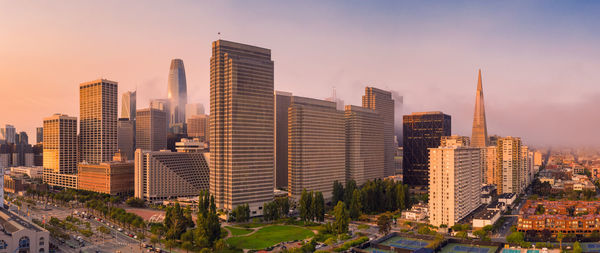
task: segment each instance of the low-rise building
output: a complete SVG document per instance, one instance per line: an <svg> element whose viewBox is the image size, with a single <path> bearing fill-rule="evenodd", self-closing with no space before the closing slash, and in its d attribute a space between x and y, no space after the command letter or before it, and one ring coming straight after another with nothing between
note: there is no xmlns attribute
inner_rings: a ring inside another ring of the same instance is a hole
<svg viewBox="0 0 600 253"><path fill-rule="evenodd" d="M500 202L504 203L508 206L512 206L515 200L517 195L514 193L504 193L498 196L498 202Z"/></svg>
<svg viewBox="0 0 600 253"><path fill-rule="evenodd" d="M13 212L0 207L0 252L49 252L50 236L48 231Z"/></svg>
<svg viewBox="0 0 600 253"><path fill-rule="evenodd" d="M43 168L42 166L38 166L26 167L23 166L19 167L11 167L10 170L11 174L22 174L26 175L31 178L36 179L41 179L43 174Z"/></svg>
<svg viewBox="0 0 600 253"><path fill-rule="evenodd" d="M425 219L428 215L428 205L420 203L412 206L410 210L408 210L402 211L401 216L404 219L417 221L421 221Z"/></svg>
<svg viewBox="0 0 600 253"><path fill-rule="evenodd" d="M478 228L482 228L489 225L493 225L500 217L501 216L500 211L496 210L485 210L483 211L478 213L474 215L472 223L473 228L477 229Z"/></svg>
<svg viewBox="0 0 600 253"><path fill-rule="evenodd" d="M126 156L124 152L120 152L115 155L113 161L96 164L80 164L78 170L78 189L91 191L113 195L121 195L131 193L134 191L134 164L133 160L126 160Z"/></svg>
<svg viewBox="0 0 600 253"><path fill-rule="evenodd" d="M600 232L600 202L590 201L549 201L527 200L521 209L519 215L517 230L522 232L533 231L540 233L543 231L550 231L553 235L561 232L565 234L578 234L583 235L595 232Z"/></svg>

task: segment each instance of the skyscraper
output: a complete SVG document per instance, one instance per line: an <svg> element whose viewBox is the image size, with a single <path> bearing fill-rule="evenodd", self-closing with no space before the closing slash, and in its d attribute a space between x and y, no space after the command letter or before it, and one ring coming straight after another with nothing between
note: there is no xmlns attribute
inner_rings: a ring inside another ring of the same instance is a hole
<svg viewBox="0 0 600 253"><path fill-rule="evenodd" d="M171 62L168 80L168 87L167 98L170 103L170 110L168 114L169 126L181 123L185 123L186 118L185 114L185 110L187 102L187 88L185 71L183 61L180 59L173 59Z"/></svg>
<svg viewBox="0 0 600 253"><path fill-rule="evenodd" d="M91 164L96 164L107 161L111 161L113 156L117 151L117 114L118 100L117 102L118 82L102 79L101 79L80 84L80 142L81 160Z"/></svg>
<svg viewBox="0 0 600 253"><path fill-rule="evenodd" d="M136 121L136 148L148 151L159 151L167 148L167 134L165 125L167 124L166 112L160 110L151 108L137 110Z"/></svg>
<svg viewBox="0 0 600 253"><path fill-rule="evenodd" d="M302 190L322 192L325 199L331 199L334 180L345 184L346 169L345 164L345 137L344 112L336 109L336 103L322 100L293 96L289 107L288 144L289 183L288 191L290 196L299 201Z"/></svg>
<svg viewBox="0 0 600 253"><path fill-rule="evenodd" d="M271 53L270 49L221 40L212 43L210 90L211 111L210 118L211 135L210 140L211 160L210 191L215 197L217 207L231 210L240 204L248 204L251 211L251 216L261 215L264 202L272 201L274 184L274 102L273 96L274 88L274 63L271 59Z"/></svg>
<svg viewBox="0 0 600 253"><path fill-rule="evenodd" d="M280 91L275 91L274 100L275 98L275 148L275 184L277 188L283 188L288 187L288 111L291 101L292 93Z"/></svg>
<svg viewBox="0 0 600 253"><path fill-rule="evenodd" d="M523 172L522 171L524 167L522 153L523 146L520 138L507 136L509 137L502 137L497 140L497 172L496 174L497 190L499 194L504 193L514 193L518 194L521 192L523 176Z"/></svg>
<svg viewBox="0 0 600 253"><path fill-rule="evenodd" d="M403 120L403 143L404 147L403 160L403 181L411 186L415 186L428 187L429 169L428 163L429 159L428 149L439 147L441 142L441 136L451 136L451 116L439 112L420 112L409 115L404 115Z"/></svg>
<svg viewBox="0 0 600 253"><path fill-rule="evenodd" d="M194 115L189 118L188 119L188 123L187 130L188 137L198 138L201 142L208 142L209 140L209 126L210 128L209 121L209 116L207 115L201 114L203 115Z"/></svg>
<svg viewBox="0 0 600 253"><path fill-rule="evenodd" d="M135 128L134 121L130 120L126 118L119 118L117 125L117 136L118 148L128 160L133 160L135 146L134 142L135 136Z"/></svg>
<svg viewBox="0 0 600 253"><path fill-rule="evenodd" d="M132 121L135 121L136 111L136 91L128 91L122 94L122 105L121 118L126 118Z"/></svg>
<svg viewBox="0 0 600 253"><path fill-rule="evenodd" d="M42 143L43 141L43 127L37 127L36 130L36 144L38 143Z"/></svg>
<svg viewBox="0 0 600 253"><path fill-rule="evenodd" d="M481 70L479 70L476 98L474 115L472 133L471 141L471 145L475 147L485 147L489 144L488 140L486 120L483 94L482 83Z"/></svg>
<svg viewBox="0 0 600 253"><path fill-rule="evenodd" d="M60 114L56 114L52 116L44 119L43 127L44 129L43 160L43 180L47 183L60 186L67 185L74 186L72 182L64 182L59 174L75 174L77 167L77 118Z"/></svg>
<svg viewBox="0 0 600 253"><path fill-rule="evenodd" d="M430 224L437 226L444 224L450 227L465 217L479 207L481 202L481 185L477 182L480 182L481 173L480 148L464 146L465 142L447 142L448 146L442 146L429 149L429 210Z"/></svg>
<svg viewBox="0 0 600 253"><path fill-rule="evenodd" d="M354 180L357 185L361 185L367 181L384 177L385 169L384 152L385 154L384 133L383 129L384 127L383 120L379 113L367 108L350 105L346 105L344 117L345 121L346 149L346 181L350 180Z"/></svg>
<svg viewBox="0 0 600 253"><path fill-rule="evenodd" d="M394 156L396 150L394 124L394 101L391 92L371 87L365 87L365 94L362 98L363 107L371 109L379 113L383 121L383 129L385 150L384 157L385 164L384 171L384 176L391 176L395 175Z"/></svg>
<svg viewBox="0 0 600 253"><path fill-rule="evenodd" d="M0 128L0 140L4 140L7 143L15 143L16 131L15 127L12 125L6 124L4 128Z"/></svg>

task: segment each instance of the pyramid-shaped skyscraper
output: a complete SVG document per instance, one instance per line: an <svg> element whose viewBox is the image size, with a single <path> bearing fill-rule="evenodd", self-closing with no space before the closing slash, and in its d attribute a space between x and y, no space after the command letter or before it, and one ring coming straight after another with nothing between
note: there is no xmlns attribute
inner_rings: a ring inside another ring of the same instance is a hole
<svg viewBox="0 0 600 253"><path fill-rule="evenodd" d="M486 147L488 144L488 139L486 119L485 112L483 92L482 85L481 69L479 69L478 82L477 87L475 107L471 140L471 146L478 147Z"/></svg>

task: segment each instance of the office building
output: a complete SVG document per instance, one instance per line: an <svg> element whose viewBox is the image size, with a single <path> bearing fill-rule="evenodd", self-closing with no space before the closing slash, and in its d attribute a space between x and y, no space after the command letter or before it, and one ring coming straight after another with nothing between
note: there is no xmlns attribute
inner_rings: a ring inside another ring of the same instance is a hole
<svg viewBox="0 0 600 253"><path fill-rule="evenodd" d="M209 190L209 168L207 160L205 157L209 153L197 152L146 151L137 149L135 154L134 191L134 196L151 202L160 201L181 197L197 197L201 191Z"/></svg>
<svg viewBox="0 0 600 253"><path fill-rule="evenodd" d="M166 126L167 122L166 113L163 111L151 108L137 110L136 121L136 148L138 149L154 151L162 150L167 148L167 139Z"/></svg>
<svg viewBox="0 0 600 253"><path fill-rule="evenodd" d="M210 125L209 116L203 114L201 115L194 115L189 118L188 119L187 133L188 137L194 138L198 138L201 142L209 142L209 136Z"/></svg>
<svg viewBox="0 0 600 253"><path fill-rule="evenodd" d="M441 146L437 148L429 148L429 223L435 226L439 226L443 224L450 227L457 223L479 207L481 203L481 184L477 183L481 181L481 171L480 148L464 146L460 143L449 143L450 146Z"/></svg>
<svg viewBox="0 0 600 253"><path fill-rule="evenodd" d="M346 181L350 180L354 180L358 186L369 180L380 179L385 177L385 167L384 154L385 150L383 125L383 120L380 114L370 109L351 105L346 105L344 117L345 121L346 149Z"/></svg>
<svg viewBox="0 0 600 253"><path fill-rule="evenodd" d="M30 221L30 217L24 217L12 211L0 207L0 225L2 229L0 232L0 249L4 252L49 252L50 242L50 233L45 229Z"/></svg>
<svg viewBox="0 0 600 253"><path fill-rule="evenodd" d="M392 98L394 101L394 115L395 113L394 122L394 126L395 138L397 146L403 146L403 96L402 96L397 92L392 90Z"/></svg>
<svg viewBox="0 0 600 253"><path fill-rule="evenodd" d="M411 186L427 187L429 178L429 165L428 167L429 158L428 149L440 147L441 141L441 136L451 136L451 116L439 112L423 112L413 113L409 115L404 115L403 120L403 143L404 147L403 162L403 182Z"/></svg>
<svg viewBox="0 0 600 253"><path fill-rule="evenodd" d="M516 137L507 137L502 137L497 139L497 180L496 178L498 194L507 193L511 193L520 194L522 187L523 174L522 172L524 167L522 155L522 148L523 146L520 138Z"/></svg>
<svg viewBox="0 0 600 253"><path fill-rule="evenodd" d="M117 125L117 136L118 150L122 151L127 159L132 160L134 155L135 145L135 121L131 120L127 118L119 118Z"/></svg>
<svg viewBox="0 0 600 253"><path fill-rule="evenodd" d="M280 91L275 91L274 95L275 115L275 140L274 145L275 151L275 182L276 188L288 188L288 109L291 103L292 93Z"/></svg>
<svg viewBox="0 0 600 253"><path fill-rule="evenodd" d="M77 118L60 114L56 114L44 119L44 126L43 165L43 181L50 185L61 186L73 186L73 181L69 179L62 181L64 177L58 176L62 174L75 175L77 168Z"/></svg>
<svg viewBox="0 0 600 253"><path fill-rule="evenodd" d="M170 104L169 100L165 99L154 99L150 100L150 108L157 109L163 111L168 114L170 111Z"/></svg>
<svg viewBox="0 0 600 253"><path fill-rule="evenodd" d="M270 49L221 40L212 43L210 90L211 94L210 116L211 184L211 193L215 198L217 207L231 210L240 204L248 204L251 211L251 216L262 215L263 204L273 200L274 178L274 63L271 59L271 53Z"/></svg>
<svg viewBox="0 0 600 253"><path fill-rule="evenodd" d="M118 86L117 82L101 79L80 84L80 160L92 164L96 164L107 161L111 161L114 154L117 150L117 109L118 103L117 98Z"/></svg>
<svg viewBox="0 0 600 253"><path fill-rule="evenodd" d="M42 143L43 141L43 127L37 127L36 130L36 144L38 143Z"/></svg>
<svg viewBox="0 0 600 253"><path fill-rule="evenodd" d="M487 147L489 142L488 139L486 119L485 112L483 91L482 87L482 83L481 70L479 70L475 107L473 123L471 142L472 146L477 147Z"/></svg>
<svg viewBox="0 0 600 253"><path fill-rule="evenodd" d="M183 62L181 59L173 59L171 62L169 74L168 79L168 87L167 98L170 104L170 110L168 114L168 121L170 126L177 124L185 123L186 117L185 113L187 102L187 88L185 70Z"/></svg>
<svg viewBox="0 0 600 253"><path fill-rule="evenodd" d="M289 195L298 201L303 190L322 192L325 199L331 199L334 180L344 184L346 175L345 160L345 135L344 112L337 110L334 102L301 97L293 96L289 107L288 144L288 189Z"/></svg>
<svg viewBox="0 0 600 253"><path fill-rule="evenodd" d="M122 94L122 104L121 117L119 118L125 118L132 121L135 121L136 113L136 95L137 91L127 91Z"/></svg>
<svg viewBox="0 0 600 253"><path fill-rule="evenodd" d="M127 160L124 153L120 152L115 154L113 161L100 163L101 164L80 164L78 170L78 189L113 195L126 195L134 192L134 163L133 159Z"/></svg>
<svg viewBox="0 0 600 253"><path fill-rule="evenodd" d="M362 98L362 103L363 107L371 109L379 113L383 121L383 129L385 150L384 157L384 177L395 175L394 157L396 144L395 145L394 114L394 101L391 92L372 87L365 87L365 94Z"/></svg>
<svg viewBox="0 0 600 253"><path fill-rule="evenodd" d="M6 124L4 128L0 128L0 140L4 140L5 143L15 143L16 131L15 127L12 125Z"/></svg>
<svg viewBox="0 0 600 253"><path fill-rule="evenodd" d="M396 150L394 159L395 163L396 176L402 176L403 173L402 173L403 147L397 147Z"/></svg>
<svg viewBox="0 0 600 253"><path fill-rule="evenodd" d="M15 135L15 144L29 145L28 144L28 136L26 132L19 132L19 133Z"/></svg>

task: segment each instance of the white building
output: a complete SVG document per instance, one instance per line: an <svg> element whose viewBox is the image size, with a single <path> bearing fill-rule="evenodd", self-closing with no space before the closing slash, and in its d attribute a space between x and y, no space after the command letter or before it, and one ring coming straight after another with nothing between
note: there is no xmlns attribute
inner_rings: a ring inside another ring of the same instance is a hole
<svg viewBox="0 0 600 253"><path fill-rule="evenodd" d="M438 226L444 224L450 227L465 217L480 206L481 202L481 183L481 148L461 146L459 145L441 147L429 149L429 220L431 225Z"/></svg>
<svg viewBox="0 0 600 253"><path fill-rule="evenodd" d="M31 178L42 178L43 172L43 167L41 166L21 166L19 167L11 167L10 170L11 174L22 174L26 175Z"/></svg>
<svg viewBox="0 0 600 253"><path fill-rule="evenodd" d="M0 209L0 252L38 252L42 253L49 252L50 236L48 231L11 211L1 208Z"/></svg>
<svg viewBox="0 0 600 253"><path fill-rule="evenodd" d="M497 210L486 210L477 214L473 217L472 225L474 229L481 228L482 228L488 225L492 225L499 219L501 215L500 214L501 212Z"/></svg>

